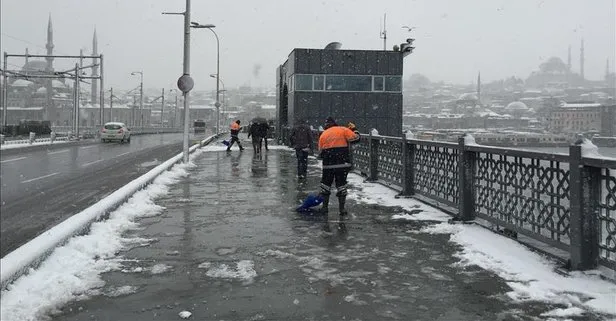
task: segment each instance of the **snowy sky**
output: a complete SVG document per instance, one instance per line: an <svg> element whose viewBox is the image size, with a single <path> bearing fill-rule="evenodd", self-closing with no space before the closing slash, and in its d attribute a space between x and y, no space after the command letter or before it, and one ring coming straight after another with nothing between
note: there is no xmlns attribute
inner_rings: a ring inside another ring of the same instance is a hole
<svg viewBox="0 0 616 321"><path fill-rule="evenodd" d="M549 56L559 56L566 62L568 45L572 46L573 70L579 70L579 50L581 37L585 38L586 74L588 79L602 79L608 56L613 70L616 58L615 0L594 0L590 2L575 0L390 0L386 1L350 0L341 1L269 0L229 0L205 1L192 1L192 21L215 24L221 43L221 77L228 88L242 85L275 86L275 67L285 61L290 51L295 47L322 48L329 42L340 41L346 49L382 49L383 44L379 34L383 14L387 12L388 49L410 36L402 25L415 26L416 52L405 60L405 75L420 71L431 79L467 84L476 78L477 71L481 70L483 80L488 81L514 75L524 78ZM175 82L182 70L182 16L161 16L162 11L184 11L184 1L144 0L2 0L1 5L1 51L22 54L27 46L31 53L44 54L48 14L52 14L56 54L78 54L80 48L91 50L93 28L98 29L99 51L105 55L106 87L133 88L139 80L129 72L143 69L145 88L175 87ZM191 73L195 79L197 89L213 89L216 82L207 75L215 73L216 43L211 31L192 29L192 54ZM22 65L24 61L15 61L15 65Z"/></svg>

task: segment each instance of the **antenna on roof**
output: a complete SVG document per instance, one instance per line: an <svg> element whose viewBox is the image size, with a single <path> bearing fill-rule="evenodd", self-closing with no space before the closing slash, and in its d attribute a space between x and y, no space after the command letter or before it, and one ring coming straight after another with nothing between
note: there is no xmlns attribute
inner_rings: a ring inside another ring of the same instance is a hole
<svg viewBox="0 0 616 321"><path fill-rule="evenodd" d="M387 40L386 19L386 14L384 14L383 25L382 23L380 34L380 38L383 39L383 50L388 50L385 48L387 48L386 44Z"/></svg>

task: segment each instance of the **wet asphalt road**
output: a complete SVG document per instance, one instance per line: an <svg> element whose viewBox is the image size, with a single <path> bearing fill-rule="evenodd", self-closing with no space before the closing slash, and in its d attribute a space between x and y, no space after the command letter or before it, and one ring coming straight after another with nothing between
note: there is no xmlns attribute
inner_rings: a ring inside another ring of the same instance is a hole
<svg viewBox="0 0 616 321"><path fill-rule="evenodd" d="M453 255L459 248L448 242L449 235L417 233L427 222L393 222L390 217L401 212L400 208L361 204L348 200L351 217L341 222L336 211L326 216L300 216L292 210L307 194L317 188L319 171L312 159L307 184L298 184L295 175L295 158L293 152L271 150L261 160L248 151L241 152L207 152L195 161L198 166L190 171L190 175L171 187L168 195L155 201L166 208L162 215L140 220L143 228L126 236L152 240L119 254L123 261L121 270L106 273L103 277L107 284L100 289L102 294L66 306L53 319L59 321L94 320L180 320L178 313L184 309L192 312L191 320L495 320L546 320L539 315L556 307L541 303L516 304L505 295L511 289L493 273L477 268L460 268L453 265L457 260ZM572 320L599 320L592 315ZM332 208L337 209L337 201L333 200ZM362 186L353 186L351 190L359 190Z"/></svg>
<svg viewBox="0 0 616 321"><path fill-rule="evenodd" d="M1 202L0 209L0 251L2 257L19 246L72 215L86 208L167 159L181 152L181 134L161 134L156 135L133 136L130 143L125 144L92 142L94 143L66 146L56 145L52 149L12 150L3 151L0 160L0 198Z"/></svg>

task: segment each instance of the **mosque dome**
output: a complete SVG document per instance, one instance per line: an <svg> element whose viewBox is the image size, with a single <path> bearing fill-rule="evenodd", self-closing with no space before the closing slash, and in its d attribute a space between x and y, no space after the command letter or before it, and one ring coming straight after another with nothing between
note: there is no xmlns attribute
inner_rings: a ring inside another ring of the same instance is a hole
<svg viewBox="0 0 616 321"><path fill-rule="evenodd" d="M43 72L45 71L47 67L47 63L46 61L38 60L31 60L23 66L21 70L23 72Z"/></svg>
<svg viewBox="0 0 616 321"><path fill-rule="evenodd" d="M508 110L527 110L529 109L527 105L522 102L517 101L508 104L505 109Z"/></svg>
<svg viewBox="0 0 616 321"><path fill-rule="evenodd" d="M476 94L472 93L465 93L461 95L460 95L458 99L458 100L463 101L474 101L478 100L478 98Z"/></svg>
<svg viewBox="0 0 616 321"><path fill-rule="evenodd" d="M17 79L10 85L13 87L27 87L33 84L33 82L23 79Z"/></svg>

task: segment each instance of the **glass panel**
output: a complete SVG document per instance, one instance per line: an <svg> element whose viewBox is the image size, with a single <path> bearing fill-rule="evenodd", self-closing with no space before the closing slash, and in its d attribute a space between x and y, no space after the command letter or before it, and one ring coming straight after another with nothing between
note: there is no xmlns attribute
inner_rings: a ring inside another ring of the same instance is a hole
<svg viewBox="0 0 616 321"><path fill-rule="evenodd" d="M385 77L385 90L387 91L394 92L398 92L402 91L402 81L400 76L387 76L389 77Z"/></svg>
<svg viewBox="0 0 616 321"><path fill-rule="evenodd" d="M312 75L304 75L296 74L295 77L295 90L299 91L302 90L307 91L311 91L312 89Z"/></svg>
<svg viewBox="0 0 616 321"><path fill-rule="evenodd" d="M383 91L384 89L384 77L379 76L375 76L373 79L374 83L374 91Z"/></svg>
<svg viewBox="0 0 616 321"><path fill-rule="evenodd" d="M326 78L326 90L333 91L372 91L372 76L340 76L328 75Z"/></svg>
<svg viewBox="0 0 616 321"><path fill-rule="evenodd" d="M121 126L117 124L108 124L104 126L105 129L112 130L117 130L121 128Z"/></svg>
<svg viewBox="0 0 616 321"><path fill-rule="evenodd" d="M320 90L318 91L324 90L324 82L325 76L321 75L315 75L313 76L314 84L314 90Z"/></svg>

